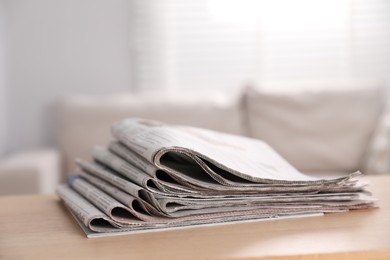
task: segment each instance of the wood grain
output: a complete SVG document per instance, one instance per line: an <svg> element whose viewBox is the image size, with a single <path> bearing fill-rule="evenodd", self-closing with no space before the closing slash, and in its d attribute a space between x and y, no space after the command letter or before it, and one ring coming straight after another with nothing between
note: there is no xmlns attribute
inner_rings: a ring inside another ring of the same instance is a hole
<svg viewBox="0 0 390 260"><path fill-rule="evenodd" d="M279 259L301 260L314 259L318 260L337 259L389 259L390 241L390 175L365 177L371 184L369 189L379 201L380 209L350 211L346 213L329 214L319 217L277 220L210 227L202 227L190 229L102 238L87 239L79 227L55 195L47 196L40 195L28 196L0 196L0 259L105 259L109 258L122 259Z"/></svg>

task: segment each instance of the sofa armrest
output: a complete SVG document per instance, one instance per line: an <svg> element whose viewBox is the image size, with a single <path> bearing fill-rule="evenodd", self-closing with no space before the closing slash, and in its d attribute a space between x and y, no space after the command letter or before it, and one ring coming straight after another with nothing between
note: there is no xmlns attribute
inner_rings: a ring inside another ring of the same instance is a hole
<svg viewBox="0 0 390 260"><path fill-rule="evenodd" d="M390 174L390 100L387 100L384 111L382 113L379 119L375 130L373 134L369 145L364 163L364 172L368 174Z"/></svg>
<svg viewBox="0 0 390 260"><path fill-rule="evenodd" d="M54 193L56 187L61 180L61 161L60 153L54 149L41 149L37 150L23 152L12 154L1 159L0 162L0 195L41 193L42 194Z"/></svg>

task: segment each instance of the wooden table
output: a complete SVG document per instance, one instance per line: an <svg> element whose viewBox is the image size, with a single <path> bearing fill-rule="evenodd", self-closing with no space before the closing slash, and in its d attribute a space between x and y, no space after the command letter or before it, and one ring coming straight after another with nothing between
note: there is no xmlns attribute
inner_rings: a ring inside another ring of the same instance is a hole
<svg viewBox="0 0 390 260"><path fill-rule="evenodd" d="M390 259L390 175L365 177L372 184L369 188L379 200L380 209L363 210L296 219L273 220L261 222L236 224L212 227L201 227L189 229L101 238L87 239L77 224L56 196L10 196L0 197L0 259L121 259L264 259L346 259L371 259Z"/></svg>

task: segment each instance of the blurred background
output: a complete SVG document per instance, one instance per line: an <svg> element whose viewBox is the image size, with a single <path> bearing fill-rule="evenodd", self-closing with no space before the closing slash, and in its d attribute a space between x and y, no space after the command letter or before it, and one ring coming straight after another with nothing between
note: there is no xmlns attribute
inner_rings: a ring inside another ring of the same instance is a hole
<svg viewBox="0 0 390 260"><path fill-rule="evenodd" d="M387 85L390 81L390 1L384 0L162 0L0 0L0 159L24 151L56 146L54 129L56 101L64 96L79 95L104 96L115 93L163 93L216 91L233 92L248 85L272 86L276 82L373 80L378 80ZM292 86L280 84L279 91L293 91Z"/></svg>

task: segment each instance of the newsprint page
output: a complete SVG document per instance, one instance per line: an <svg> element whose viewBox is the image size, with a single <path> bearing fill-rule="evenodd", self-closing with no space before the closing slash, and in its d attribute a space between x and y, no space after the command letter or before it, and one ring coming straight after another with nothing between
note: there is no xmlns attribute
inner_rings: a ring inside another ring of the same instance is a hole
<svg viewBox="0 0 390 260"><path fill-rule="evenodd" d="M76 163L80 170L74 177L69 178L68 184L57 187L57 193L88 236L94 237L166 230L170 229L234 223L296 217L302 217L367 208L376 207L375 201L366 190L366 186L359 181L359 172L338 176L309 176L298 171L268 145L260 140L193 127L165 124L161 122L136 118L128 118L113 124L111 130L113 141L106 146L96 146L91 149L92 161L77 159Z"/></svg>

